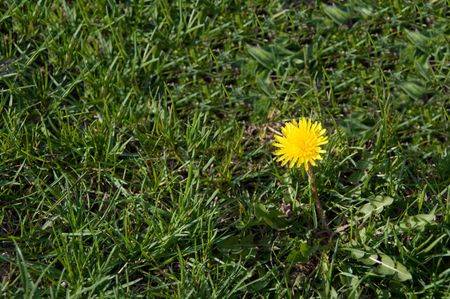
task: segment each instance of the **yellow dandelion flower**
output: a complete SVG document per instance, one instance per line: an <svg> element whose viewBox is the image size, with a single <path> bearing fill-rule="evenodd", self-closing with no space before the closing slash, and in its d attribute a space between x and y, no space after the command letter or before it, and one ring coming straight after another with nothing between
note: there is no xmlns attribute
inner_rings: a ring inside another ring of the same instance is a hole
<svg viewBox="0 0 450 299"><path fill-rule="evenodd" d="M283 136L275 136L276 141L272 144L279 149L273 153L278 156L277 161L281 161L282 166L286 165L289 161L289 167L292 168L297 163L298 167L304 166L307 171L310 164L314 166L316 165L315 160L322 160L321 154L325 153L325 150L321 149L320 146L328 143L328 139L325 135L326 131L319 122L313 122L309 119L303 117L297 121L294 120L285 124L281 130Z"/></svg>

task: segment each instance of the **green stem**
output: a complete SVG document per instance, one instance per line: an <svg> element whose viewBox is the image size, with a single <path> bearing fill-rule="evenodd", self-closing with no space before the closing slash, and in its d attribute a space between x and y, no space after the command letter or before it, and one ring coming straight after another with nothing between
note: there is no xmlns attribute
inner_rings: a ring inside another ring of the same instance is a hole
<svg viewBox="0 0 450 299"><path fill-rule="evenodd" d="M322 230L323 229L328 231L328 227L326 217L322 209L318 194L316 183L315 176L312 170L312 165L307 165L309 166L307 171L309 180L309 183L311 191L311 195L316 207L316 212L321 223Z"/></svg>

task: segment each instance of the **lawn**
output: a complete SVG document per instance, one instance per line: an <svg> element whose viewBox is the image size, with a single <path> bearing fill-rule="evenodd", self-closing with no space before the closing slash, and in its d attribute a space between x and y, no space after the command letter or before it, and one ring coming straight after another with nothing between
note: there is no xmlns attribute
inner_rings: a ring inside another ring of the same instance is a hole
<svg viewBox="0 0 450 299"><path fill-rule="evenodd" d="M450 298L450 61L450 12L448 1L310 1L276 0L272 1L180 0L21 1L3 0L0 5L0 296L7 298L312 298ZM319 196L328 226L321 227L305 169L283 166L275 160L273 142L284 123L304 116L322 124L328 137L323 158L314 169Z"/></svg>

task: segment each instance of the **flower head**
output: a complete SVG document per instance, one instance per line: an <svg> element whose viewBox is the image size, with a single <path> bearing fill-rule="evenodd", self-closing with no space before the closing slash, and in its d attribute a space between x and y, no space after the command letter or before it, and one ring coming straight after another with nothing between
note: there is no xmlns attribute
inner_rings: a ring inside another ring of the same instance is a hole
<svg viewBox="0 0 450 299"><path fill-rule="evenodd" d="M328 143L328 139L325 135L326 131L319 122L313 122L309 119L303 117L297 121L294 120L285 124L282 128L282 136L275 136L276 141L272 145L278 148L274 153L278 157L276 161L281 161L282 166L286 165L289 161L289 167L292 168L297 163L298 167L304 166L307 171L310 163L313 167L316 165L315 160L322 160L321 154L326 152L320 146Z"/></svg>

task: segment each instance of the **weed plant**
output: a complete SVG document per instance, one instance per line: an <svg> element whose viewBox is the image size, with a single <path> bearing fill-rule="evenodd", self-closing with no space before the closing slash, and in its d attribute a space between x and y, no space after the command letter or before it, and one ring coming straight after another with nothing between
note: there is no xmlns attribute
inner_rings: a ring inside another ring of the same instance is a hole
<svg viewBox="0 0 450 299"><path fill-rule="evenodd" d="M442 298L450 296L450 238L449 73L450 37L448 1L289 1L164 0L34 1L2 0L0 6L0 296L7 298L61 297L74 298L312 298ZM319 232L305 172L279 166L273 155L274 134L284 122L304 116L322 122L329 138L324 159L315 169L320 199L332 233L328 238Z"/></svg>

